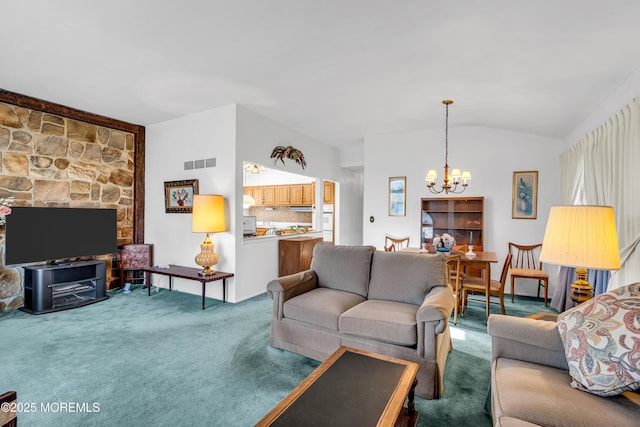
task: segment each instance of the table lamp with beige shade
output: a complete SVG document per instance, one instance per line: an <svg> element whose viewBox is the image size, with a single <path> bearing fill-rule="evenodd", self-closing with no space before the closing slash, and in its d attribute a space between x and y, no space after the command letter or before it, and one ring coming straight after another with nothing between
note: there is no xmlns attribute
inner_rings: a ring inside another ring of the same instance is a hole
<svg viewBox="0 0 640 427"><path fill-rule="evenodd" d="M224 198L220 195L194 195L194 199L192 211L192 232L203 232L207 233L204 241L200 246L202 251L195 258L196 264L202 266L203 270L198 273L201 276L208 276L217 273L211 267L217 264L219 260L219 256L214 251L214 245L209 237L209 233L221 232L226 231L225 210Z"/></svg>
<svg viewBox="0 0 640 427"><path fill-rule="evenodd" d="M593 288L587 280L587 269L606 270L616 270L620 268L620 260L617 233L613 208L609 206L576 206L555 206L551 208L543 241L540 260L544 263L575 267L578 279L571 285L571 299L578 304L587 300L593 296Z"/></svg>

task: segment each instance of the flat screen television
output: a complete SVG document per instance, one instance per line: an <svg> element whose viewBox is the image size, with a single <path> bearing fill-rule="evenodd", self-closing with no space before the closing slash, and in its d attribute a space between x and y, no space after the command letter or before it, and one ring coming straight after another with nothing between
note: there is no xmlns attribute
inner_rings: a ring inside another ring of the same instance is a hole
<svg viewBox="0 0 640 427"><path fill-rule="evenodd" d="M29 207L12 207L11 214L6 216L5 241L5 265L39 262L63 262L80 258L113 253L117 251L117 209L76 208Z"/></svg>

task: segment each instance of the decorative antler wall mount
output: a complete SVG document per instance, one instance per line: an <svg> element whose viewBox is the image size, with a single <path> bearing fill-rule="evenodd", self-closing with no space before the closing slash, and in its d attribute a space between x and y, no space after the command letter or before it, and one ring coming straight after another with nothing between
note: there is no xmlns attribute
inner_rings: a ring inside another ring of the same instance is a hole
<svg viewBox="0 0 640 427"><path fill-rule="evenodd" d="M299 150L291 146L276 146L273 150L270 157L276 159L276 164L279 159L285 165L284 159L287 158L293 160L297 163L301 165L302 169L305 169L306 165L306 161L303 153Z"/></svg>

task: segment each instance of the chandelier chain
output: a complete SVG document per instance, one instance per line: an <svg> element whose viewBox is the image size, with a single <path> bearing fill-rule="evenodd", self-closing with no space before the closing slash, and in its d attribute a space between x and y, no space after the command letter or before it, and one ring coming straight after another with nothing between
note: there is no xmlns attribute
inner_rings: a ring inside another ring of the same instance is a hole
<svg viewBox="0 0 640 427"><path fill-rule="evenodd" d="M448 167L448 113L449 103L445 103L446 108L445 131L445 166Z"/></svg>

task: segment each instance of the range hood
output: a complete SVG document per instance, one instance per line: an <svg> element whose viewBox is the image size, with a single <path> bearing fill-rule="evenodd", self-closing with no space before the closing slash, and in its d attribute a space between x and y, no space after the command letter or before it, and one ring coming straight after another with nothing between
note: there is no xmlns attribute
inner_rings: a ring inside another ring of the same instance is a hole
<svg viewBox="0 0 640 427"><path fill-rule="evenodd" d="M312 207L310 206L290 206L289 210L292 212L312 212Z"/></svg>

